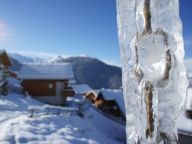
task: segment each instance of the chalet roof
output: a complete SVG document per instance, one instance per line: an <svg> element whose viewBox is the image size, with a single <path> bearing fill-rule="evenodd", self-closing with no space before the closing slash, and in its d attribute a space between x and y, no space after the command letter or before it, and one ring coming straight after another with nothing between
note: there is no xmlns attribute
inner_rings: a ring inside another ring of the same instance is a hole
<svg viewBox="0 0 192 144"><path fill-rule="evenodd" d="M115 90L103 89L99 92L101 92L104 99L107 100L115 100L123 113L124 113L125 116L126 113L125 108L125 104L123 94L124 93L120 90Z"/></svg>
<svg viewBox="0 0 192 144"><path fill-rule="evenodd" d="M73 85L77 83L75 79L71 79L70 81L69 79L69 84L73 84Z"/></svg>
<svg viewBox="0 0 192 144"><path fill-rule="evenodd" d="M5 50L0 50L0 61L3 65L8 67L11 66L11 60L10 60L8 55L7 54Z"/></svg>
<svg viewBox="0 0 192 144"><path fill-rule="evenodd" d="M18 74L18 78L23 79L37 79L42 80L49 79L60 80L73 79L74 77L73 68L72 70L72 65L69 63L55 63L53 64L23 64Z"/></svg>
<svg viewBox="0 0 192 144"><path fill-rule="evenodd" d="M86 84L73 84L75 85L71 85L71 86L77 95L78 94L84 94L90 91L92 91L92 89Z"/></svg>

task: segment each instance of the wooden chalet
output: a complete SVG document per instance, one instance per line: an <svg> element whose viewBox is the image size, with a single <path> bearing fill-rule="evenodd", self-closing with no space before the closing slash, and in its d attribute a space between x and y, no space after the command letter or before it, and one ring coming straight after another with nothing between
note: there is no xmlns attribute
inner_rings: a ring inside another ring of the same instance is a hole
<svg viewBox="0 0 192 144"><path fill-rule="evenodd" d="M69 82L70 80L74 79L73 68L72 70L72 65L68 63L63 63L61 64L24 64L20 70L18 74L18 78L22 80L22 84L24 92L28 93L30 95L47 103L57 105L64 105L67 97L74 96L74 92L72 88L70 87Z"/></svg>
<svg viewBox="0 0 192 144"><path fill-rule="evenodd" d="M97 94L95 91L89 91L91 92L87 92L85 95L85 98L90 102L93 104L97 103L96 102Z"/></svg>
<svg viewBox="0 0 192 144"><path fill-rule="evenodd" d="M85 95L86 99L92 103L101 110L106 113L110 115L112 115L116 117L122 117L125 121L125 106L122 92L120 91L118 91L106 90L103 89L97 92L92 91L88 93Z"/></svg>

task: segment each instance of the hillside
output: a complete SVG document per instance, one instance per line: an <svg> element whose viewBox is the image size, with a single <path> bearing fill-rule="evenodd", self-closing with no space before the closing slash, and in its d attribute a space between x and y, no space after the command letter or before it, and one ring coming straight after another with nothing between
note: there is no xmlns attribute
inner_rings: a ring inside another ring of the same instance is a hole
<svg viewBox="0 0 192 144"><path fill-rule="evenodd" d="M29 143L32 144L83 144L101 144L105 143L116 144L121 144L125 142L125 126L105 116L82 97L74 96L72 99L65 101L72 105L65 107L49 105L38 100L30 96L23 95L22 92L17 91L15 88L19 88L21 82L16 79L12 78L8 78L9 88L9 92L7 96L0 95L0 115L1 113L0 122L1 132L0 139L0 143L13 144ZM81 104L81 110L79 107Z"/></svg>
<svg viewBox="0 0 192 144"><path fill-rule="evenodd" d="M92 109L87 109L85 119L77 115L68 115L64 113L57 114L58 112L54 110L63 109L60 107L47 105L37 100L36 100L29 96L25 96L20 94L10 93L5 97L0 95L0 115L1 113L0 122L1 131L0 140L0 144L19 144L23 143L38 144L96 144L110 143L113 144L121 144L122 142L116 140L114 134L118 135L117 130L115 134L113 131L118 128L112 122L112 121L100 115L95 111L89 111ZM38 111L34 111L33 117L30 116L30 112L29 110L31 107L40 109ZM108 123L102 131L98 128L101 127L104 122ZM100 116L99 120L101 120L99 124L94 122L94 116L98 121L98 116ZM49 115L47 112L47 108L49 108ZM93 115L92 117L89 115Z"/></svg>
<svg viewBox="0 0 192 144"><path fill-rule="evenodd" d="M10 57L11 63L12 61L12 66L9 68L13 71L17 71L21 68L21 64L22 63L18 62L18 60L14 59L16 58Z"/></svg>
<svg viewBox="0 0 192 144"><path fill-rule="evenodd" d="M59 57L51 61L51 63L58 63L67 62L72 63L75 75L75 77L78 83L85 83L87 84L94 89L106 88L117 89L121 87L121 68L116 66L107 65L107 64L95 58L85 57L73 57L65 58Z"/></svg>

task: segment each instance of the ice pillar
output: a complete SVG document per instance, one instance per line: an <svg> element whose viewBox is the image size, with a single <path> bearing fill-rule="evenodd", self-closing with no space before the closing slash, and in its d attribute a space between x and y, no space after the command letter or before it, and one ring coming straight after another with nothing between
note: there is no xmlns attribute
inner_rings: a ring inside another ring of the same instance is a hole
<svg viewBox="0 0 192 144"><path fill-rule="evenodd" d="M185 103L186 91L188 84L186 76L186 70L183 62L184 54L184 50L182 34L182 26L179 14L179 5L178 0L117 0L117 16L119 39L121 54L123 81L123 88L126 107L126 119L127 123L126 127L127 137L127 143L130 144L141 143L145 144L150 143L170 143L172 144L177 143L177 131L175 125L175 120L178 114L183 108Z"/></svg>

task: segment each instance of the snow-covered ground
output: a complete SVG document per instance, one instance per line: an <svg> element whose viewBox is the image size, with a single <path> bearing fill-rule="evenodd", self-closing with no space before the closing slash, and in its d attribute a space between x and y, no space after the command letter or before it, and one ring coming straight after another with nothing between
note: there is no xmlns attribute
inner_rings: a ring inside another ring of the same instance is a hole
<svg viewBox="0 0 192 144"><path fill-rule="evenodd" d="M192 136L192 119L188 118L185 116L185 112L184 112L180 114L176 122L177 128L191 133ZM192 88L188 88L187 92L186 107L185 105L186 110L191 110L192 112Z"/></svg>
<svg viewBox="0 0 192 144"><path fill-rule="evenodd" d="M108 135L105 133L110 133L115 134L109 131L113 126L111 127L112 122L109 119L108 121L99 114L95 115L96 111L90 110L93 114L91 115L87 113L86 117L84 118L77 115L51 115L40 115L32 117L33 118L29 117L30 113L28 110L29 107L43 107L47 104L45 104L28 96L21 95L19 94L11 93L6 96L0 96L0 129L1 127L0 142L2 144L18 144L22 143L35 144L87 144L85 143L92 144L119 144L124 142L119 142L114 139L110 134ZM106 122L103 131L105 132L102 132L102 118ZM109 125L108 130L106 123ZM90 116L94 117L93 120ZM117 130L117 125L115 127ZM98 115L100 116L98 119ZM95 119L97 122L96 124Z"/></svg>
<svg viewBox="0 0 192 144"><path fill-rule="evenodd" d="M118 123L112 119L106 116L100 111L84 100L82 108L83 118L79 115L75 114L71 115L67 113L63 113L64 108L55 106L48 105L29 96L25 96L21 94L16 94L15 92L19 93L21 88L19 80L8 78L9 84L10 93L6 96L0 96L0 144L19 144L23 143L34 144L123 144L125 141L125 127L122 123ZM176 124L178 129L184 130L192 133L192 120L185 117L182 113L177 120ZM74 102L77 103L78 108L78 102L80 102L84 99L77 96L69 102L69 106L75 107ZM33 113L33 117L31 117L31 109L40 109ZM46 110L49 107L49 115ZM60 109L60 114L56 111Z"/></svg>
<svg viewBox="0 0 192 144"><path fill-rule="evenodd" d="M180 114L176 122L176 125L179 130L182 130L192 134L192 119L190 119L186 117L184 112Z"/></svg>

